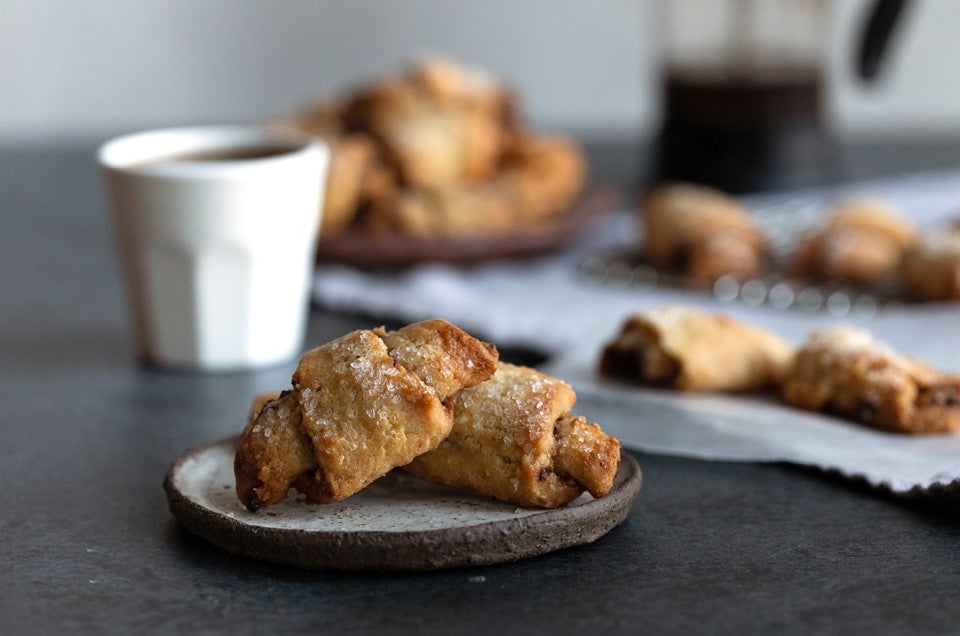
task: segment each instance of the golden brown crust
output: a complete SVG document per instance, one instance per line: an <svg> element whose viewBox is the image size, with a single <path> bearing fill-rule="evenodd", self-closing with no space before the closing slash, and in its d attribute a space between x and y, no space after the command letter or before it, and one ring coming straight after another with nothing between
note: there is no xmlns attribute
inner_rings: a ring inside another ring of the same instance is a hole
<svg viewBox="0 0 960 636"><path fill-rule="evenodd" d="M630 316L624 323L617 337L605 346L601 354L599 368L601 375L637 383L689 391L748 391L778 384L792 360L793 350L790 345L775 335L759 328L745 325L726 315L710 315L688 307L666 307Z"/></svg>
<svg viewBox="0 0 960 636"><path fill-rule="evenodd" d="M584 416L575 417L568 414L558 418L554 430L555 441L554 462L554 469L557 474L571 477L594 497L603 497L611 491L619 463L621 445L619 440L603 432L597 423L588 423Z"/></svg>
<svg viewBox="0 0 960 636"><path fill-rule="evenodd" d="M752 214L734 198L708 187L681 183L663 185L650 193L644 200L640 210L644 229L645 254L653 265L695 280L710 282L724 275L729 275L743 279L757 276L763 273L767 259L767 246L761 231Z"/></svg>
<svg viewBox="0 0 960 636"><path fill-rule="evenodd" d="M310 441L302 429L300 409L296 394L288 390L278 398L267 402L245 428L238 443L234 466L237 494L243 504L251 510L278 502L286 497L288 489L303 475L308 475L316 469L317 463L311 451Z"/></svg>
<svg viewBox="0 0 960 636"><path fill-rule="evenodd" d="M443 402L465 387L472 386L490 377L496 370L499 357L498 351L493 344L481 342L445 320L435 319L411 324L397 331L387 332L382 327L373 331L382 338L392 357L397 363L414 373L436 392L438 398Z"/></svg>
<svg viewBox="0 0 960 636"><path fill-rule="evenodd" d="M260 413L267 404L268 402L279 399L281 396L282 392L276 391L272 391L256 395L251 401L251 405L248 414L247 423L252 422Z"/></svg>
<svg viewBox="0 0 960 636"><path fill-rule="evenodd" d="M569 412L575 401L574 391L566 383L528 368L503 363L489 380L459 393L456 400L454 426L448 438L435 450L418 457L404 468L411 473L429 481L470 488L484 494L523 506L556 507L567 504L586 490L598 498L610 491L619 464L620 443L583 418L570 416Z"/></svg>
<svg viewBox="0 0 960 636"><path fill-rule="evenodd" d="M491 375L498 359L496 349L471 337L443 320L412 324L395 332L362 330L353 332L304 354L293 376L293 390L266 404L241 435L235 461L238 497L251 510L281 501L292 486L312 501L322 503L344 499L395 467L436 446L445 438L453 424L450 396L460 388L481 382Z"/></svg>
<svg viewBox="0 0 960 636"><path fill-rule="evenodd" d="M942 433L960 430L960 377L942 375L921 362L907 357L876 341L867 332L850 328L839 328L814 333L806 344L798 350L795 360L782 386L783 399L790 404L804 409L834 413L881 430L904 433Z"/></svg>
<svg viewBox="0 0 960 636"><path fill-rule="evenodd" d="M382 339L370 331L358 331L338 339L333 346L316 348L304 355L293 377L293 385L300 403L303 429L312 442L313 453L320 467L313 479L323 484L323 501L342 500L361 489L396 466L402 465L440 443L452 425L452 413L423 380L395 363Z"/></svg>
<svg viewBox="0 0 960 636"><path fill-rule="evenodd" d="M840 204L822 226L805 239L798 248L787 271L792 276L873 285L880 283L896 274L904 253L916 241L916 231L896 210L880 201L861 199Z"/></svg>

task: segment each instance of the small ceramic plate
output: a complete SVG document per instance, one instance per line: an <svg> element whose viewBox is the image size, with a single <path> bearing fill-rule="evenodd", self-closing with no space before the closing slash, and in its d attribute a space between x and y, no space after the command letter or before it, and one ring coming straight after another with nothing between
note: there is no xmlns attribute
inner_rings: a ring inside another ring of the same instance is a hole
<svg viewBox="0 0 960 636"><path fill-rule="evenodd" d="M599 500L585 494L566 507L552 510L521 508L457 489L426 483L397 469L348 499L334 504L312 505L294 498L252 514L237 501L233 468L236 437L188 451L172 464L164 483L171 511L189 531L226 551L265 561L314 569L368 570L424 570L508 562L594 541L623 521L641 487L641 472L636 460L624 452L612 492Z"/></svg>
<svg viewBox="0 0 960 636"><path fill-rule="evenodd" d="M482 234L451 237L427 237L348 230L328 236L320 235L317 248L317 261L321 263L341 263L363 268L392 268L409 266L424 262L438 262L465 264L498 259L532 255L556 251L570 244L582 235L596 217L616 210L620 204L620 194L613 187L597 187L586 195L584 199L568 213L551 221L535 225L519 226L508 233Z"/></svg>

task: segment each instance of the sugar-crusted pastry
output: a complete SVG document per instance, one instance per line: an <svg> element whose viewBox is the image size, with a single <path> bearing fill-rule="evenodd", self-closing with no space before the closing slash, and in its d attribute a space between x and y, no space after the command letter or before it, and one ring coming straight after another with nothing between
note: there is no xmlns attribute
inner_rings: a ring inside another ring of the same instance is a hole
<svg viewBox="0 0 960 636"><path fill-rule="evenodd" d="M584 418L569 415L576 398L569 384L529 368L503 363L489 380L462 391L457 395L452 432L435 450L417 457L404 468L418 477L435 482L472 489L483 494L523 506L556 507L567 504L586 490L597 498L610 492L620 459L620 442Z"/></svg>
<svg viewBox="0 0 960 636"><path fill-rule="evenodd" d="M733 197L709 187L682 183L663 185L650 193L642 202L641 211L646 256L653 265L695 280L710 282L724 275L730 275L742 279L760 275L766 267L767 255L766 242L752 214Z"/></svg>
<svg viewBox="0 0 960 636"><path fill-rule="evenodd" d="M304 354L293 376L292 388L270 402L246 425L238 444L234 465L238 498L251 511L283 500L292 486L305 495L308 501L323 503L345 499L389 471L436 447L448 435L453 423L452 396L459 390L487 379L496 368L498 357L494 346L480 342L444 320L419 322L390 333L381 329L355 331Z"/></svg>
<svg viewBox="0 0 960 636"><path fill-rule="evenodd" d="M945 433L960 430L960 377L941 374L920 361L910 358L875 340L868 331L847 327L812 333L807 343L798 350L795 359L782 385L782 396L787 403L805 409L833 413L882 430L905 433Z"/></svg>
<svg viewBox="0 0 960 636"><path fill-rule="evenodd" d="M707 314L689 307L672 306L633 315L627 318L616 338L605 346L600 356L599 373L604 376L641 384L690 391L748 391L778 384L792 360L793 350L789 344L777 336L759 328L745 325L728 316Z"/></svg>
<svg viewBox="0 0 960 636"><path fill-rule="evenodd" d="M953 227L948 230L938 230L923 235L917 244L904 254L901 270L902 279L905 293L909 296L932 300L960 300L960 227Z"/></svg>
<svg viewBox="0 0 960 636"><path fill-rule="evenodd" d="M824 223L800 244L787 271L793 276L851 283L875 285L896 274L904 253L916 240L916 229L898 211L882 201L867 199L858 199L841 203Z"/></svg>

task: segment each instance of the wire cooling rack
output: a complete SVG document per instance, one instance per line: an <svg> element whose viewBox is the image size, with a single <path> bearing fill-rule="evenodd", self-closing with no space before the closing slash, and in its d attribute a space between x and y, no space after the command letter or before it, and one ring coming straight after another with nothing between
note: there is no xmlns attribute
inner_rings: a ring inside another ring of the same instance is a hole
<svg viewBox="0 0 960 636"><path fill-rule="evenodd" d="M659 270L647 262L639 244L634 247L620 248L591 255L580 263L579 273L583 278L599 284L621 287L656 288L681 288L707 293L724 302L739 302L754 306L766 305L778 310L796 310L806 312L826 312L837 317L851 315L872 316L883 308L902 303L894 289L875 289L797 279L773 273L761 277L742 280L731 276L723 276L710 285ZM822 201L794 199L779 203L775 206L754 209L770 248L774 272L783 270L801 237L823 218Z"/></svg>

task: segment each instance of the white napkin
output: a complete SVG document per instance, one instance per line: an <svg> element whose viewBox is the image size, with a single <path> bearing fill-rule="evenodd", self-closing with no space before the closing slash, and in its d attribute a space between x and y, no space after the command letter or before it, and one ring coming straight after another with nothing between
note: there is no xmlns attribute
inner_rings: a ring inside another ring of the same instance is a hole
<svg viewBox="0 0 960 636"><path fill-rule="evenodd" d="M816 313L723 301L703 292L611 282L601 283L580 273L590 256L635 244L637 233L632 214L625 212L606 218L570 250L544 257L463 267L429 263L400 273L369 273L338 265L319 266L314 281L314 299L329 308L368 312L407 321L441 317L497 344L533 346L555 356L545 370L572 383L578 394L580 412L589 415L592 410L603 414L601 425L631 447L653 452L718 460L791 462L833 471L905 495L960 487L960 436L908 437L877 432L830 417L806 413L754 398L676 394L622 387L596 378L593 369L602 344L614 335L627 314L667 304L694 304L708 311L723 311L752 324L768 328L799 344L811 330L846 322L864 327L892 346L945 370L960 372L960 304L885 307L875 314L853 312L840 319L825 311ZM904 209L920 226L930 226L960 213L960 169L884 181L750 198L747 204L770 217L789 213L805 222L825 212L825 203L838 197L864 193L882 197Z"/></svg>

